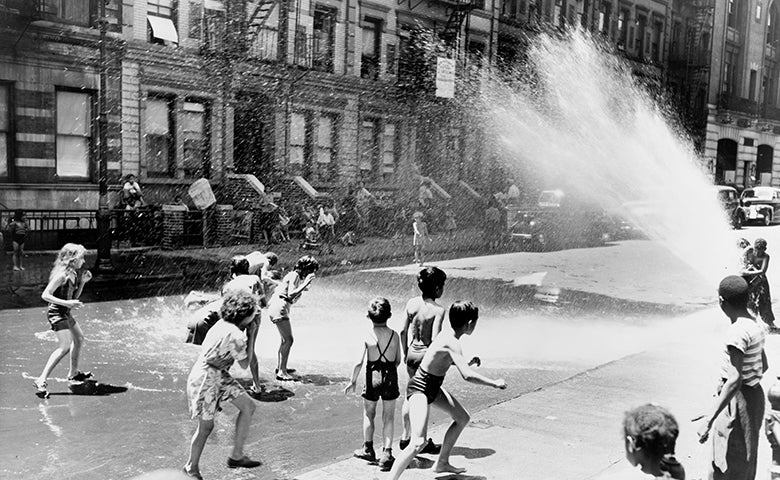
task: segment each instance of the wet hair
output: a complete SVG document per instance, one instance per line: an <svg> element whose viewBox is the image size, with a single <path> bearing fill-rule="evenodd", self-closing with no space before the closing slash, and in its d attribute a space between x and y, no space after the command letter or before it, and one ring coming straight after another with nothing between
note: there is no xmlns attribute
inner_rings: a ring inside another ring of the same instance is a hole
<svg viewBox="0 0 780 480"><path fill-rule="evenodd" d="M278 262L278 255L271 251L265 253L265 255L269 267L275 266Z"/></svg>
<svg viewBox="0 0 780 480"><path fill-rule="evenodd" d="M22 220L24 216L24 211L20 209L18 209L14 211L14 213L13 220L16 221L22 221Z"/></svg>
<svg viewBox="0 0 780 480"><path fill-rule="evenodd" d="M67 243L59 251L53 265L49 278L51 280L57 275L71 271L75 271L75 264L78 260L83 259L86 252L86 248L79 244Z"/></svg>
<svg viewBox="0 0 780 480"><path fill-rule="evenodd" d="M749 292L747 281L741 276L731 275L726 277L719 283L718 294L723 303L727 304L733 307L743 309L747 307Z"/></svg>
<svg viewBox="0 0 780 480"><path fill-rule="evenodd" d="M435 298L437 294L438 289L444 286L447 276L444 271L434 266L430 267L426 267L418 271L417 280L418 287L422 293L423 297L430 298Z"/></svg>
<svg viewBox="0 0 780 480"><path fill-rule="evenodd" d="M254 314L259 301L257 296L243 290L230 290L223 295L222 300L222 305L220 309L221 318L227 322L238 326L244 319Z"/></svg>
<svg viewBox="0 0 780 480"><path fill-rule="evenodd" d="M299 258L296 262L293 268L293 270L297 271L300 275L307 275L316 272L319 268L319 263L313 256L307 255Z"/></svg>
<svg viewBox="0 0 780 480"><path fill-rule="evenodd" d="M679 433L679 429L676 419L668 410L658 405L646 404L627 411L624 416L623 427L625 436L633 438L635 445L654 457L659 459L667 455L673 455L675 450L676 442Z"/></svg>
<svg viewBox="0 0 780 480"><path fill-rule="evenodd" d="M449 307L449 318L451 327L455 330L459 330L466 326L470 322L478 320L478 308L471 301L456 301Z"/></svg>
<svg viewBox="0 0 780 480"><path fill-rule="evenodd" d="M757 238L754 242L754 248L756 249L760 249L765 250L767 247L767 242L765 239L761 238Z"/></svg>
<svg viewBox="0 0 780 480"><path fill-rule="evenodd" d="M378 324L385 323L392 315L390 302L386 298L380 297L375 297L369 304L367 315L368 317L373 323Z"/></svg>
<svg viewBox="0 0 780 480"><path fill-rule="evenodd" d="M241 255L236 255L231 258L230 273L234 275L245 275L249 273L249 263L245 256Z"/></svg>

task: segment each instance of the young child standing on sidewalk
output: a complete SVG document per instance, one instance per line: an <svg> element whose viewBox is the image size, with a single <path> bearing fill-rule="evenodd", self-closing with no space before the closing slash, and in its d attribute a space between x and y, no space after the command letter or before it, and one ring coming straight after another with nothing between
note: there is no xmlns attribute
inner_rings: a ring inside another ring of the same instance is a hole
<svg viewBox="0 0 780 480"><path fill-rule="evenodd" d="M345 394L354 392L358 376L365 360L366 364L365 375L365 383L362 395L364 399L363 431L364 437L364 447L354 452L354 456L372 462L377 461L373 443L375 427L374 423L378 400L382 398L383 410L382 414L383 428L383 452L378 464L381 471L389 471L393 464L392 447L394 424L395 401L400 396L397 371L401 358L400 339L397 333L387 326L387 322L391 315L391 307L388 300L378 296L370 302L367 315L373 325L372 331L367 331L360 360L354 367L350 382L345 388Z"/></svg>
<svg viewBox="0 0 780 480"><path fill-rule="evenodd" d="M641 471L659 480L685 480L685 475L684 467L674 457L676 441L679 433L679 427L673 415L666 409L657 405L647 404L631 410L625 413L623 424L626 457L633 467L640 466Z"/></svg>
<svg viewBox="0 0 780 480"><path fill-rule="evenodd" d="M414 297L407 302L404 314L404 325L400 335L402 349L407 369L408 378L412 378L416 372L428 347L441 330L446 311L437 301L442 295L447 277L445 272L436 267L426 267L419 271L417 277L417 285L421 292L420 296ZM400 448L404 449L410 442L409 402L405 398L402 409L402 432L400 440ZM426 444L423 448L422 453L438 454L440 447L434 443L432 439L428 439ZM411 343L409 339L409 332L411 328Z"/></svg>
<svg viewBox="0 0 780 480"><path fill-rule="evenodd" d="M702 444L709 438L710 430L714 428L712 451L712 476L714 480L736 478L752 480L756 477L759 432L763 419L766 399L760 382L768 366L764 347L766 332L764 327L756 322L748 311L749 288L747 282L740 276L731 275L723 279L718 290L721 309L731 322L727 333L721 370L721 383L717 393L717 400L699 431L699 439Z"/></svg>
<svg viewBox="0 0 780 480"><path fill-rule="evenodd" d="M276 370L276 379L283 381L295 380L291 373L295 373L295 369L289 369L287 364L291 347L294 340L291 328L289 315L292 304L298 301L303 291L307 289L315 277L315 272L319 269L319 264L315 258L307 255L298 259L292 271L285 276L275 290L268 307L269 317L272 323L276 325L281 337L281 341L278 353L278 362Z"/></svg>
<svg viewBox="0 0 780 480"><path fill-rule="evenodd" d="M406 396L410 405L409 409L412 433L412 447L401 452L391 471L392 480L397 480L405 470L416 455L421 452L426 443L428 421L431 403L452 416L453 421L445 434L440 453L433 469L437 473L450 473L459 474L465 472L465 468L456 468L449 463L449 457L456 441L470 420L470 415L465 409L442 385L445 375L453 364L465 380L472 383L492 386L501 389L507 388L504 379L493 380L474 371L463 356L460 341L461 336L473 334L478 318L478 309L470 302L457 301L449 308L449 320L453 331L442 331L431 343L415 375L409 380Z"/></svg>
<svg viewBox="0 0 780 480"><path fill-rule="evenodd" d="M82 292L84 285L93 277L88 270L80 271L84 263L85 248L81 245L69 243L62 247L58 254L49 277L48 283L41 296L43 300L49 303L47 317L51 328L56 334L58 341L58 346L51 354L40 376L34 383L36 394L39 398L48 398L47 383L48 376L64 356L70 353L70 362L68 376L68 381L81 382L93 376L91 373L78 370L79 357L84 338L81 328L72 316L71 309L83 305L78 299Z"/></svg>
<svg viewBox="0 0 780 480"><path fill-rule="evenodd" d="M15 210L13 219L8 223L8 230L13 246L13 271L20 271L24 270L22 263L24 255L24 245L26 240L26 236L29 229L24 212L21 210Z"/></svg>
<svg viewBox="0 0 780 480"><path fill-rule="evenodd" d="M427 225L423 219L425 214L417 210L413 215L413 236L414 258L414 263L417 263L422 266L424 262L424 246L426 242L432 242L432 240L429 236Z"/></svg>
<svg viewBox="0 0 780 480"><path fill-rule="evenodd" d="M191 417L198 420L198 427L191 440L189 457L184 468L185 473L194 478L200 478L199 461L207 440L214 427L214 417L221 403L230 401L240 410L236 423L233 450L227 461L228 468L253 468L261 465L261 462L249 459L244 453L243 449L256 405L239 383L229 374L229 370L235 361L243 368L247 368L249 364L246 336L243 331L254 321L258 300L256 296L242 290L229 290L224 297L220 313L221 318L208 332L202 346L200 354L189 375L187 383L187 392Z"/></svg>

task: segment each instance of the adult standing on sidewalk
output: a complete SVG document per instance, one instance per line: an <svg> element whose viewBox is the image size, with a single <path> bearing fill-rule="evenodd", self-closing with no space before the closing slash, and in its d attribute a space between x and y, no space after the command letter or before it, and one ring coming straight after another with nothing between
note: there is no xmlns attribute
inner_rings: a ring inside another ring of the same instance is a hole
<svg viewBox="0 0 780 480"><path fill-rule="evenodd" d="M741 276L728 276L721 281L719 288L719 299L721 308L731 322L726 338L723 362L721 369L721 383L713 410L706 418L706 422L699 430L700 443L704 443L709 436L711 428L716 429L713 436L712 479L717 480L726 479L755 480L759 433L764 414L765 398L760 382L768 366L764 349L765 329L754 320L747 309L749 294L748 283Z"/></svg>

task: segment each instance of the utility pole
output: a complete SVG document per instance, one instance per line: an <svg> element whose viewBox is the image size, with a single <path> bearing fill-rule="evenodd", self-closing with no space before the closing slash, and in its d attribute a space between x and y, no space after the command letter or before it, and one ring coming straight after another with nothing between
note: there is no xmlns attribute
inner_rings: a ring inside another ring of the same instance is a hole
<svg viewBox="0 0 780 480"><path fill-rule="evenodd" d="M98 99L98 166L99 196L97 218L98 235L97 244L97 258L93 269L101 273L109 273L114 271L114 266L111 259L111 242L110 221L111 215L108 204L108 170L107 166L108 158L107 131L107 50L106 46L107 26L105 7L107 0L99 0L99 79L100 87Z"/></svg>

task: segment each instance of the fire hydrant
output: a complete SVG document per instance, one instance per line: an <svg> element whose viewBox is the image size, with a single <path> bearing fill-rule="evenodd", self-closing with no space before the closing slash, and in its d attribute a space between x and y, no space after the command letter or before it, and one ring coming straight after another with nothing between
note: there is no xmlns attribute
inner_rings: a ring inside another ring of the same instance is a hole
<svg viewBox="0 0 780 480"><path fill-rule="evenodd" d="M780 480L780 376L769 390L767 394L771 409L766 415L765 422L765 433L772 449L772 465L770 469L770 478L773 480Z"/></svg>

